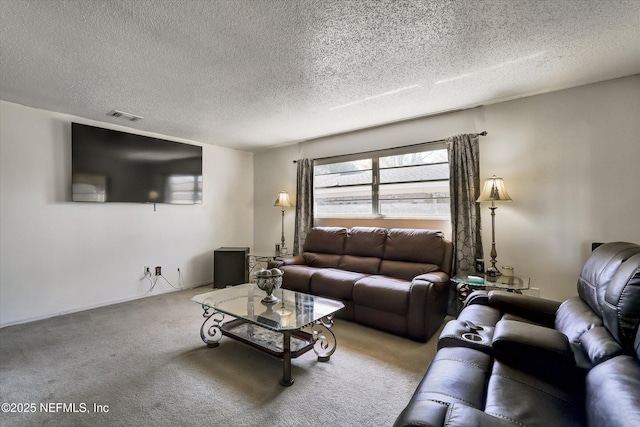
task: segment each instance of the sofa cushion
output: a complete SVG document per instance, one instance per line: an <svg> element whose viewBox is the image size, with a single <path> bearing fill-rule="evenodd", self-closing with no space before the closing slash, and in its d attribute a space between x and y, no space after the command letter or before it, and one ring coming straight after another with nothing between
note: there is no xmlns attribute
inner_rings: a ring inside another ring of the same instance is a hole
<svg viewBox="0 0 640 427"><path fill-rule="evenodd" d="M333 254L339 255L343 254L345 240L347 233L347 229L340 227L315 227L308 231L303 247L303 252L311 252Z"/></svg>
<svg viewBox="0 0 640 427"><path fill-rule="evenodd" d="M340 259L338 266L339 269L355 272L370 274L377 274L380 266L381 259L376 257L367 257L348 255L343 255Z"/></svg>
<svg viewBox="0 0 640 427"><path fill-rule="evenodd" d="M357 281L354 286L352 298L355 304L383 311L402 315L406 315L408 309L411 284L409 281L382 276L368 276Z"/></svg>
<svg viewBox="0 0 640 427"><path fill-rule="evenodd" d="M307 265L318 268L337 268L339 264L341 256L334 254L319 253L309 252L304 252L303 256Z"/></svg>
<svg viewBox="0 0 640 427"><path fill-rule="evenodd" d="M434 230L406 229L390 229L388 233L385 245L384 256L384 260L391 260L431 264L442 265L444 258L444 251L445 247L442 232Z"/></svg>
<svg viewBox="0 0 640 427"><path fill-rule="evenodd" d="M412 401L431 400L447 403L460 403L478 409L483 409L486 398L486 385L491 370L492 358L487 354L476 350L460 347L447 347L441 349L437 352L424 377L412 397Z"/></svg>
<svg viewBox="0 0 640 427"><path fill-rule="evenodd" d="M283 279L282 288L304 293L310 293L310 282L311 276L319 270L318 268L311 267L304 265L286 265L279 267L283 272Z"/></svg>
<svg viewBox="0 0 640 427"><path fill-rule="evenodd" d="M318 270L311 278L311 282L310 286L312 294L349 301L352 301L352 295L354 283L366 276L365 274L345 271L329 268Z"/></svg>
<svg viewBox="0 0 640 427"><path fill-rule="evenodd" d="M640 253L640 246L632 243L620 242L613 242L602 245L595 249L585 263L581 271L577 286L579 295L591 308L595 312L600 315L604 304L606 290L613 276L623 262L634 255Z"/></svg>
<svg viewBox="0 0 640 427"><path fill-rule="evenodd" d="M571 342L575 343L579 343L581 335L594 327L603 326L602 319L592 311L590 307L579 297L572 297L561 304L556 314L555 323L555 328L566 335Z"/></svg>
<svg viewBox="0 0 640 427"><path fill-rule="evenodd" d="M467 427L471 426L484 427L523 427L521 425L505 419L501 419L474 408L461 404L449 404L433 401L419 401L413 406L407 407L400 418L395 422L394 427L406 426L417 427L430 427L434 426L459 427Z"/></svg>
<svg viewBox="0 0 640 427"><path fill-rule="evenodd" d="M411 281L416 276L438 270L438 266L433 264L412 262L408 262L387 260L382 260L379 269L379 273L383 275L402 279Z"/></svg>
<svg viewBox="0 0 640 427"><path fill-rule="evenodd" d="M485 412L498 418L510 420L522 426L584 426L584 421L583 417L584 409L581 395L541 380L536 377L495 360L491 375L487 384L487 388Z"/></svg>
<svg viewBox="0 0 640 427"><path fill-rule="evenodd" d="M639 328L640 320L640 253L631 257L621 264L619 268L611 280L606 290L604 298L605 302L602 307L603 320L606 327L617 341L627 350L632 350L634 341Z"/></svg>
<svg viewBox="0 0 640 427"><path fill-rule="evenodd" d="M586 378L586 409L589 426L640 426L640 361L632 356L619 356L600 364L589 371Z"/></svg>
<svg viewBox="0 0 640 427"><path fill-rule="evenodd" d="M613 357L623 354L623 350L619 343L612 337L604 326L599 326L591 329L585 333L580 337L580 342L585 356L588 360L590 366L599 364Z"/></svg>
<svg viewBox="0 0 640 427"><path fill-rule="evenodd" d="M387 236L387 229L372 227L354 227L349 229L345 242L344 255L353 255L361 257L371 257L382 258L384 254L384 249Z"/></svg>

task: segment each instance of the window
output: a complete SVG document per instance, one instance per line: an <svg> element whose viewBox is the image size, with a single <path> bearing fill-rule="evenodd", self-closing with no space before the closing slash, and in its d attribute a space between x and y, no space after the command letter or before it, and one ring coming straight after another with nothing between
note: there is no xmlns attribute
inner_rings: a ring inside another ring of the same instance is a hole
<svg viewBox="0 0 640 427"><path fill-rule="evenodd" d="M314 167L314 204L315 216L320 218L339 217L372 217L449 219L449 168L446 148L441 144L427 149L423 146L419 148L414 147L336 158L329 160L317 161Z"/></svg>

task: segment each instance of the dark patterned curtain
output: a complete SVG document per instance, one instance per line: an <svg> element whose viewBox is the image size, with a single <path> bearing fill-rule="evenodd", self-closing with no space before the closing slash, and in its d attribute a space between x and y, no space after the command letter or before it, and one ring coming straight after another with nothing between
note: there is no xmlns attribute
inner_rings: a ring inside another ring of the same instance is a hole
<svg viewBox="0 0 640 427"><path fill-rule="evenodd" d="M474 271L476 258L483 258L483 251L481 235L481 227L480 208L476 200L480 192L479 155L478 134L463 134L447 138L448 157L450 172L450 203L452 230L452 240L454 244L454 262L452 274L463 270Z"/></svg>
<svg viewBox="0 0 640 427"><path fill-rule="evenodd" d="M302 253L302 248L308 232L313 226L313 167L313 159L301 159L297 161L297 178L294 239L293 248L293 254L298 255Z"/></svg>

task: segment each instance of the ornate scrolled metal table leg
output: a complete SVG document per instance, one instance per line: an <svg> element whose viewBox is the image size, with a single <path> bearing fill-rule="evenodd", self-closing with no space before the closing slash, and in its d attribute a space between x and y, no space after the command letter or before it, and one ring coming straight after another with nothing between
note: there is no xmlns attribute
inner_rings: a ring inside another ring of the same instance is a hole
<svg viewBox="0 0 640 427"><path fill-rule="evenodd" d="M210 312L211 308L209 307L203 306L204 311L203 315L206 319L202 325L200 333L202 340L208 345L206 346L211 348L219 346L219 342L223 335L220 327L224 319L224 314L216 311Z"/></svg>
<svg viewBox="0 0 640 427"><path fill-rule="evenodd" d="M313 350L318 356L318 361L324 362L329 361L330 357L336 350L337 343L335 335L331 329L333 325L333 314L320 319L311 327L312 339L315 342Z"/></svg>

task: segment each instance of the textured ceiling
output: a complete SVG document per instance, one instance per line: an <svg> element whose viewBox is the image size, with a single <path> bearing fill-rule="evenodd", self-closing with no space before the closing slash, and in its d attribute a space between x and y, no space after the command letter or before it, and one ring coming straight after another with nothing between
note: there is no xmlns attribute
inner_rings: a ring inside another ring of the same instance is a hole
<svg viewBox="0 0 640 427"><path fill-rule="evenodd" d="M247 0L119 0L106 1L0 0L0 96L3 100L211 144L251 150L457 109L636 74L640 72L640 0L473 0L447 1ZM144 117L142 121L132 123L105 116L113 108Z"/></svg>

